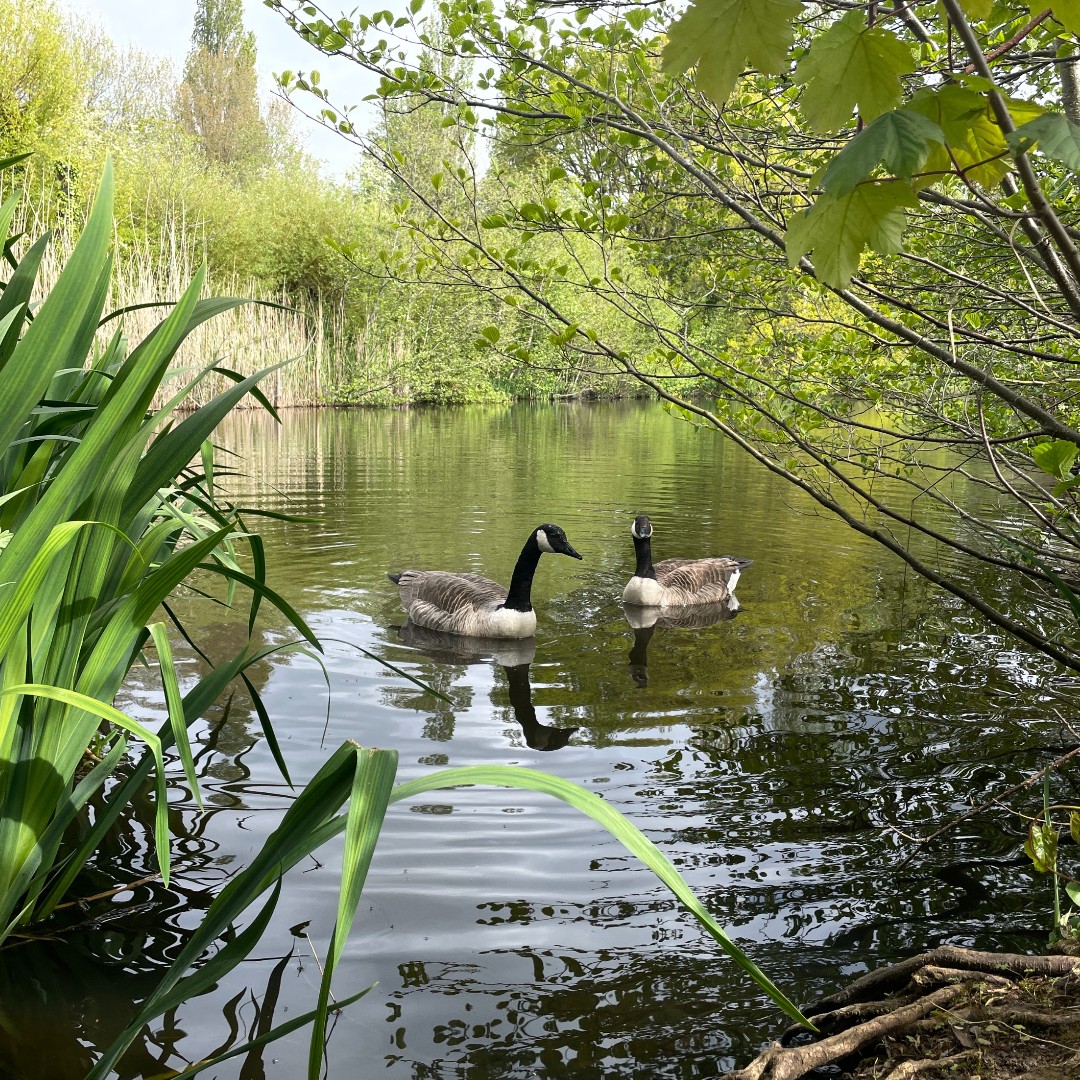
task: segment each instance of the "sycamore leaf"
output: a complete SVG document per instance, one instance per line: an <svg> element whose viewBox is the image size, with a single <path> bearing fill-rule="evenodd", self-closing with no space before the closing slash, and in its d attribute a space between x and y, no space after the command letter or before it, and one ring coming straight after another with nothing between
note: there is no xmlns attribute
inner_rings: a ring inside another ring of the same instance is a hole
<svg viewBox="0 0 1080 1080"><path fill-rule="evenodd" d="M1053 13L1054 18L1074 34L1080 34L1080 0L1053 0L1049 5ZM1032 15L1038 15L1048 6L1043 3L1031 4Z"/></svg>
<svg viewBox="0 0 1080 1080"><path fill-rule="evenodd" d="M864 120L870 120L894 108L901 99L903 91L900 77L915 70L915 62L910 48L892 32L880 26L867 26L864 15L858 10L852 10L813 41L809 51L797 64L794 74L795 81L804 87L800 102L800 108L811 127L820 132L832 131L847 124L856 108Z"/></svg>
<svg viewBox="0 0 1080 1080"><path fill-rule="evenodd" d="M969 18L977 20L984 20L990 17L993 6L993 0L960 0L960 5L964 12Z"/></svg>
<svg viewBox="0 0 1080 1080"><path fill-rule="evenodd" d="M996 186L1013 168L1008 144L990 109L987 94L950 83L938 89L924 88L915 94L905 107L921 114L938 124L945 134L947 148L933 147L923 169L927 172L954 173L959 169L968 179L986 187ZM1020 126L1041 115L1045 110L1035 103L1016 99L1007 99L1009 110L1015 122Z"/></svg>
<svg viewBox="0 0 1080 1080"><path fill-rule="evenodd" d="M822 179L822 187L830 194L843 195L869 176L879 164L883 164L895 176L908 179L924 165L930 153L932 143L944 144L945 137L940 127L922 114L899 108L881 115L849 141L842 151L829 162Z"/></svg>
<svg viewBox="0 0 1080 1080"><path fill-rule="evenodd" d="M1024 124L1007 137L1010 145L1016 150L1026 150L1036 142L1040 151L1048 157L1063 164L1071 170L1080 171L1080 127L1070 121L1064 114L1048 112Z"/></svg>
<svg viewBox="0 0 1080 1080"><path fill-rule="evenodd" d="M696 83L699 90L721 106L725 103L747 61L760 71L779 74L784 68L794 36L793 22L803 9L802 0L696 0L668 30L669 39L663 51L663 72L677 76L697 64Z"/></svg>
<svg viewBox="0 0 1080 1080"><path fill-rule="evenodd" d="M814 205L794 218L789 224L786 240L788 259L793 266L813 250L815 274L820 281L837 288L846 288L858 267L862 250L870 248L884 255L895 254L902 250L902 236L907 223L904 207L917 205L918 199L910 185L899 181L859 185L844 195L822 194Z"/></svg>

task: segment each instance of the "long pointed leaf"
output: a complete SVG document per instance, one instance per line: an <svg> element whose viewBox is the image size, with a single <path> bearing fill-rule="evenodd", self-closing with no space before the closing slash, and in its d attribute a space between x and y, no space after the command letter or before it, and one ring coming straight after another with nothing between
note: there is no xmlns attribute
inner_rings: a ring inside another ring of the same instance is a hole
<svg viewBox="0 0 1080 1080"><path fill-rule="evenodd" d="M591 791L558 777L530 769L505 766L474 766L446 770L409 782L396 789L390 801L395 802L427 791L467 784L490 784L539 791L556 797L586 814L602 825L621 843L654 872L729 955L786 1014L800 1024L813 1028L800 1011L729 937L703 906L662 851L617 810Z"/></svg>
<svg viewBox="0 0 1080 1080"><path fill-rule="evenodd" d="M391 756L396 767L396 752L380 750L362 750L355 744L345 744L332 755L304 789L286 812L281 823L268 838L249 866L229 882L207 910L200 925L188 939L156 990L149 996L140 1010L87 1076L86 1080L104 1080L122 1053L146 1023L161 1013L163 1004L169 1004L172 991L183 975L232 923L239 919L264 891L274 885L281 875L312 851L312 836L326 838L328 828L337 826L338 817L334 816L350 795L359 761L364 756ZM345 816L340 815L341 828L345 828Z"/></svg>
<svg viewBox="0 0 1080 1080"><path fill-rule="evenodd" d="M156 850L164 884L168 886L169 870L168 809L163 758L160 741L155 734L114 707L87 695L63 688L38 684L22 684L0 690L0 696L20 694L48 698L99 717L138 736L153 753L156 767L156 800L155 815Z"/></svg>
<svg viewBox="0 0 1080 1080"><path fill-rule="evenodd" d="M101 184L87 223L61 275L38 311L37 315L0 373L0 395L5 405L0 411L0 448L9 446L32 409L36 406L59 367L72 366L76 361L72 349L81 334L82 324L80 314L92 308L99 293L100 275L108 260L108 246L111 238L113 189L111 163L107 161Z"/></svg>

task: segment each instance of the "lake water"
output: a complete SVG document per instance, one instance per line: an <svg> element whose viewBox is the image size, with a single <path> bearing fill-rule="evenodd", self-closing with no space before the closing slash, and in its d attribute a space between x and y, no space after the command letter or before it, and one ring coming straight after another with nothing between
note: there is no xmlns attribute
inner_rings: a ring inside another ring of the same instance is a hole
<svg viewBox="0 0 1080 1080"><path fill-rule="evenodd" d="M1048 937L1050 892L1022 857L1023 823L1005 810L981 815L926 847L895 832L922 834L1046 764L1063 742L1053 711L1066 689L1054 672L769 474L713 433L695 430L649 403L391 412L293 412L278 427L260 413L239 414L220 433L242 475L219 479L240 502L317 519L308 525L250 518L266 539L271 581L326 642L325 667L297 654L264 664L255 675L295 780L308 778L343 739L399 750L401 781L447 766L500 763L544 769L595 790L659 844L737 943L796 1001L805 1003L869 967L942 943L1037 949ZM587 818L536 793L469 787L392 806L335 988L342 995L379 983L335 1023L327 1052L331 1078L679 1078L715 1076L779 1033L786 1021L646 870ZM202 813L179 782L173 789L173 823L182 830L170 892L151 882L87 909L86 933L8 951L0 961L1 1068L7 1076L74 1080L129 1015L220 883L252 856L294 795L277 772L249 701L237 693L198 730ZM341 849L332 845L290 875L265 944L226 984L161 1020L125 1061L120 1075L146 1077L178 1068L312 1007L334 911ZM585 560L543 557L532 594L540 622L534 648L477 658L410 635L387 571L410 567L478 571L506 583L527 534L547 520L560 524ZM638 512L653 517L655 557L731 554L754 560L740 581L738 616L703 627L632 628L618 599L635 563L629 527ZM239 647L241 620L194 596L178 604L200 647L219 659ZM287 1078L303 1075L307 1039L302 1033L206 1075ZM152 872L146 834L133 824L108 855L133 873ZM145 719L160 718L153 671L136 671L126 706ZM446 693L440 703L380 664L380 657ZM263 640L291 640L268 612Z"/></svg>

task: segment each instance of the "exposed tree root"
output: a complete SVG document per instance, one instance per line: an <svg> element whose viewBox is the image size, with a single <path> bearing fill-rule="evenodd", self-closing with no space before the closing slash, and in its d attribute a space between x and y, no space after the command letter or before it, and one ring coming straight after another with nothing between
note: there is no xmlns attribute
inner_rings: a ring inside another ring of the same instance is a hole
<svg viewBox="0 0 1080 1080"><path fill-rule="evenodd" d="M824 1036L803 1045L772 1044L744 1068L728 1074L728 1080L794 1080L824 1066L849 1068L845 1076L899 1080L976 1075L998 1079L1042 1076L1080 1079L1080 958L987 953L946 946L863 976L841 991L804 1010ZM802 1029L788 1029L783 1038L786 1042ZM1032 1062L1048 1071L1030 1072Z"/></svg>

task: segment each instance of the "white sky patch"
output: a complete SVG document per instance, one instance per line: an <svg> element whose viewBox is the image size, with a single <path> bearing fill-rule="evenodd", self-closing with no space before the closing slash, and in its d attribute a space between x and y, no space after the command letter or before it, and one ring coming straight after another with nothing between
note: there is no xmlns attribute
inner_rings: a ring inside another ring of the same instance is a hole
<svg viewBox="0 0 1080 1080"><path fill-rule="evenodd" d="M361 128L374 118L374 112L361 105L361 100L375 89L375 78L358 66L344 59L323 57L291 31L280 16L264 6L261 0L244 0L244 26L255 34L260 98L265 103L274 91L273 73L285 70L302 71L319 70L336 103L360 106L353 118ZM97 22L119 47L132 43L147 54L169 57L180 74L189 51L196 5L194 0L63 0L67 10L77 18ZM308 152L325 163L328 175L341 178L359 162L359 150L347 141L296 112L294 129L301 134ZM342 0L342 12L352 9Z"/></svg>

